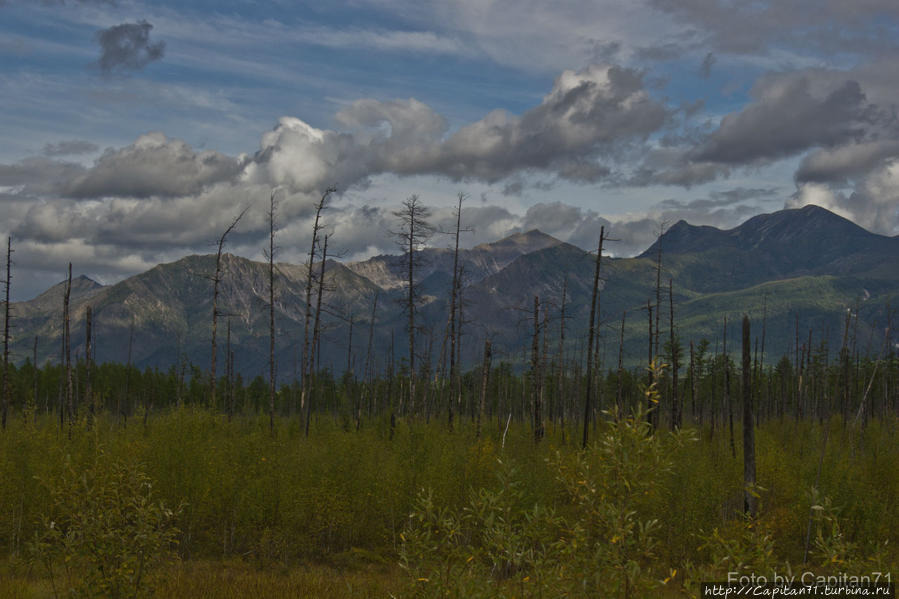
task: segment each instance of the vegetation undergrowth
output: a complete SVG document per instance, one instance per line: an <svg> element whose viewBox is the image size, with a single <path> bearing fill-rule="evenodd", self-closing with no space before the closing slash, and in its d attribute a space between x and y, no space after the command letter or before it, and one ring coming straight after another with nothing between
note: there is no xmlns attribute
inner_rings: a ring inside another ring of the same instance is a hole
<svg viewBox="0 0 899 599"><path fill-rule="evenodd" d="M754 522L743 519L740 441L733 456L726 431L689 427L680 432L649 432L643 412L603 414L594 425L591 445L583 451L553 426L536 446L529 426L490 419L477 440L474 425L462 419L451 433L444 423L400 420L392 434L388 419L370 421L358 431L347 431L337 418L318 416L307 438L295 418L280 418L273 438L265 416L236 416L232 421L200 408L177 408L125 426L102 414L90 429L79 423L69 433L48 416L10 426L0 439L0 546L6 558L0 566L0 597L105 596L241 596L199 590L198 585L221 586L227 569L233 588L308 588L320 596L370 596L527 596L541 597L694 595L701 581L726 580L729 572L897 573L899 534L899 447L895 444L896 418L873 420L863 429L832 421L769 420L759 428L757 446L760 513Z"/></svg>

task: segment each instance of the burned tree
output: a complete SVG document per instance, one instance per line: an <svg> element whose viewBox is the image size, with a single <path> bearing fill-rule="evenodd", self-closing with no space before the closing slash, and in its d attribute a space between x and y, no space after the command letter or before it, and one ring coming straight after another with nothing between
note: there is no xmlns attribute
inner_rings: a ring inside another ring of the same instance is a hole
<svg viewBox="0 0 899 599"><path fill-rule="evenodd" d="M218 240L215 267L215 272L212 278L213 284L213 302L212 323L211 346L210 381L210 408L214 411L216 407L216 387L217 345L216 340L217 326L217 322L219 314L218 306L219 284L222 280L221 263L224 244L229 233L235 228L248 209L246 207L229 225ZM274 198L274 192L271 197Z"/></svg>
<svg viewBox="0 0 899 599"><path fill-rule="evenodd" d="M595 267L593 283L588 336L586 372L586 389L584 407L584 416L582 446L587 447L592 408L591 401L593 378L593 349L596 330L596 322L598 318L599 286L600 282L601 262L604 239L604 227L601 227L597 253L595 260Z"/></svg>
<svg viewBox="0 0 899 599"><path fill-rule="evenodd" d="M9 350L10 328L10 298L11 276L11 237L8 237L7 252L6 269L4 305L4 326L3 349L3 393L2 420L2 429L6 429L8 415L8 411L11 397L11 388L9 380ZM33 366L37 367L36 362Z"/></svg>
<svg viewBox="0 0 899 599"><path fill-rule="evenodd" d="M752 396L751 369L750 324L749 317L744 315L742 323L742 385L743 407L743 443L744 465L744 511L748 517L755 518L757 511L757 506L755 486L756 476L755 442L754 427L755 423Z"/></svg>
<svg viewBox="0 0 899 599"><path fill-rule="evenodd" d="M275 336L274 313L275 309L274 298L274 258L275 254L274 235L275 212L276 206L274 190L270 196L270 203L268 215L270 228L269 247L267 252L268 262L269 304L269 379L269 414L270 434L274 436L275 389L276 385L274 352L275 348Z"/></svg>
<svg viewBox="0 0 899 599"><path fill-rule="evenodd" d="M312 232L312 238L306 266L305 302L304 325L304 336L302 356L302 374L301 409L305 406L310 389L309 384L313 363L313 354L310 350L310 326L312 322L312 295L315 275L313 266L319 245L319 234L324 225L321 224L321 213L327 207L327 203L331 195L336 192L336 188L330 186L323 193L319 201L315 206L315 214Z"/></svg>
<svg viewBox="0 0 899 599"><path fill-rule="evenodd" d="M409 353L409 387L408 398L410 411L414 410L416 380L415 363L415 338L416 334L415 313L419 298L418 287L415 277L416 269L420 265L419 248L432 236L433 228L427 219L430 215L430 210L421 203L417 195L412 195L402 203L400 210L392 214L399 219L401 229L393 233L398 243L403 252L406 272L406 296L403 305L407 315L407 321Z"/></svg>

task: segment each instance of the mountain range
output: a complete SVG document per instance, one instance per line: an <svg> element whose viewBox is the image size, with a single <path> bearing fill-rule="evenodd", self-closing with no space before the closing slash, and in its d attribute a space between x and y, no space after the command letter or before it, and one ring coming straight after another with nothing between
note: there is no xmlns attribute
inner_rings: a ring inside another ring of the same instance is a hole
<svg viewBox="0 0 899 599"><path fill-rule="evenodd" d="M735 351L740 316L750 314L755 339L765 330L765 359L770 363L794 351L797 325L801 344L807 342L810 330L815 349L826 341L833 357L843 342L847 309L851 315L851 336L862 354L880 352L891 306L899 306L899 237L878 236L820 207L810 206L755 216L729 231L680 221L668 228L648 250L634 258L602 258L601 357L608 368L615 362L623 315L625 364L633 368L645 360L648 330L647 303L656 301L657 260L661 254L662 336L667 340L670 308L668 292L670 280L677 335L683 345L706 338L712 351L719 348L727 316L731 351ZM467 368L477 363L485 336L493 340L495 360L524 365L533 332L533 303L536 295L546 311L546 337L554 354L558 346L562 293L565 288L566 359L580 358L585 342L596 256L534 229L458 252L462 278L462 361ZM71 282L72 355L83 355L85 308L92 306L96 361L128 361L139 367L169 367L184 358L201 369L209 368L214 255L191 256L165 264L106 287L82 275ZM348 368L361 375L370 354L374 371L383 371L392 354L399 365L408 351L403 306L405 257L383 254L357 263L326 262L320 365L341 373ZM219 333L221 374L228 320L236 367L245 377L268 373L268 265L225 253L222 259ZM421 250L418 348L436 364L440 361L448 318L453 258L452 249L428 248ZM14 320L12 356L19 364L32 356L36 339L38 363L60 360L64 282L31 300L11 305ZM277 370L281 381L296 376L303 341L305 266L279 263L275 286ZM378 300L373 327L371 317L375 296Z"/></svg>

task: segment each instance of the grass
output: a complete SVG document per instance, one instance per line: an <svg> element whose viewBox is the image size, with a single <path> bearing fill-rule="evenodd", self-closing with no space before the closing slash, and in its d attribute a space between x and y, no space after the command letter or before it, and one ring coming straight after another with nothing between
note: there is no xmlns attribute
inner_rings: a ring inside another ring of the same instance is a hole
<svg viewBox="0 0 899 599"><path fill-rule="evenodd" d="M607 525L630 526L628 512L637 523L657 520L652 557L635 558L648 585L677 572L668 585L689 590L699 577L726 575L728 564L741 555L747 568L763 568L765 564L826 573L877 568L899 574L899 468L899 447L894 441L899 423L894 416L859 430L835 419L825 423L778 421L764 422L756 434L761 511L756 530L748 532L742 519L742 464L738 433L736 459L732 458L725 430L693 429L686 440L661 432L653 437L632 434L616 454L596 445L584 454L557 430L548 426L546 439L535 447L528 425L515 422L503 440L504 421L488 420L482 440L474 440L473 427L463 418L450 433L443 423L400 422L392 437L387 419L366 422L361 431L346 431L340 419L320 415L307 439L296 419L280 418L274 439L269 435L267 416L240 416L232 422L203 410L184 408L151 415L146 428L136 422L124 428L105 417L90 431L77 424L70 440L49 416L27 427L18 418L0 438L0 535L0 597L53 597L49 572L31 548L50 516L66 507L51 500L67 467L77 474L96 467L98 452L144 473L152 483L152 500L179 510L173 524L177 527L176 561L159 566L155 584L157 597L219 597L260 596L381 597L431 593L415 578L429 578L398 566L409 547L410 514L420 514L422 491L429 491L435 510L470 527L471 509L494 509L491 498L505 498L505 516L519 523L508 530L540 526L544 537L523 537L522 543L559 543L558 530L594 530L600 539ZM491 573L491 547L481 546L483 535L475 529L454 548L445 563L476 582ZM594 477L594 491L608 502L618 501L619 511L590 513L593 503L578 497L577 467ZM543 561L521 562L522 572L557 572L564 559L545 553ZM496 579L496 595L539 595L521 587L521 580ZM611 444L622 442L616 427L600 422L591 438ZM809 564L803 564L809 515L814 515ZM478 555L483 571L467 565L465 551ZM664 457L665 467L648 468L647 456ZM829 497L826 514L811 507ZM817 496L811 496L822 461ZM635 545L628 555L644 555Z"/></svg>

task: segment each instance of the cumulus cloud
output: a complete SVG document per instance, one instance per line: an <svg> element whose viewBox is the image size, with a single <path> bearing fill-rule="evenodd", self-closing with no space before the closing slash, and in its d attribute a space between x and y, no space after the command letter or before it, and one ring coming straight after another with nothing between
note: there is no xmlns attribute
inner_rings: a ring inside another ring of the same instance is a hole
<svg viewBox="0 0 899 599"><path fill-rule="evenodd" d="M594 183L608 177L613 170L601 160L613 161L631 143L642 141L663 126L669 114L665 106L647 93L640 72L615 66L592 66L580 71L564 71L540 104L518 116L499 109L447 136L447 122L426 105L414 99L385 102L369 99L354 102L337 113L337 120L349 131L341 132L317 129L296 118L282 118L276 128L263 136L261 147L247 171L248 180L286 185L300 191L311 191L333 183L345 188L383 172L405 175L439 175L455 180L475 180L494 183L522 172L545 172L569 181Z"/></svg>
<svg viewBox="0 0 899 599"><path fill-rule="evenodd" d="M181 140L167 138L164 134L156 132L141 136L132 144L124 148L106 150L91 168L70 182L67 189L69 196L77 198L91 198L109 196L138 197L188 195L198 193L205 187L214 183L233 179L239 174L243 165L243 159L230 157L214 151L197 151Z"/></svg>
<svg viewBox="0 0 899 599"><path fill-rule="evenodd" d="M763 78L753 89L754 100L741 111L725 116L720 125L693 154L693 160L729 164L743 164L760 160L772 160L792 155L816 146L831 146L861 138L866 130L877 119L876 108L869 104L858 82L850 79L820 95L814 93L809 79L800 78Z"/></svg>
<svg viewBox="0 0 899 599"><path fill-rule="evenodd" d="M150 42L150 33L154 26L145 20L141 20L135 23L124 23L101 30L96 33L96 38L101 50L97 65L103 74L126 73L140 71L150 63L163 58L165 47L165 41Z"/></svg>
<svg viewBox="0 0 899 599"><path fill-rule="evenodd" d="M796 180L800 182L846 182L883 165L890 160L899 158L899 139L882 139L855 143L851 143L833 148L818 150L804 157L795 175Z"/></svg>

